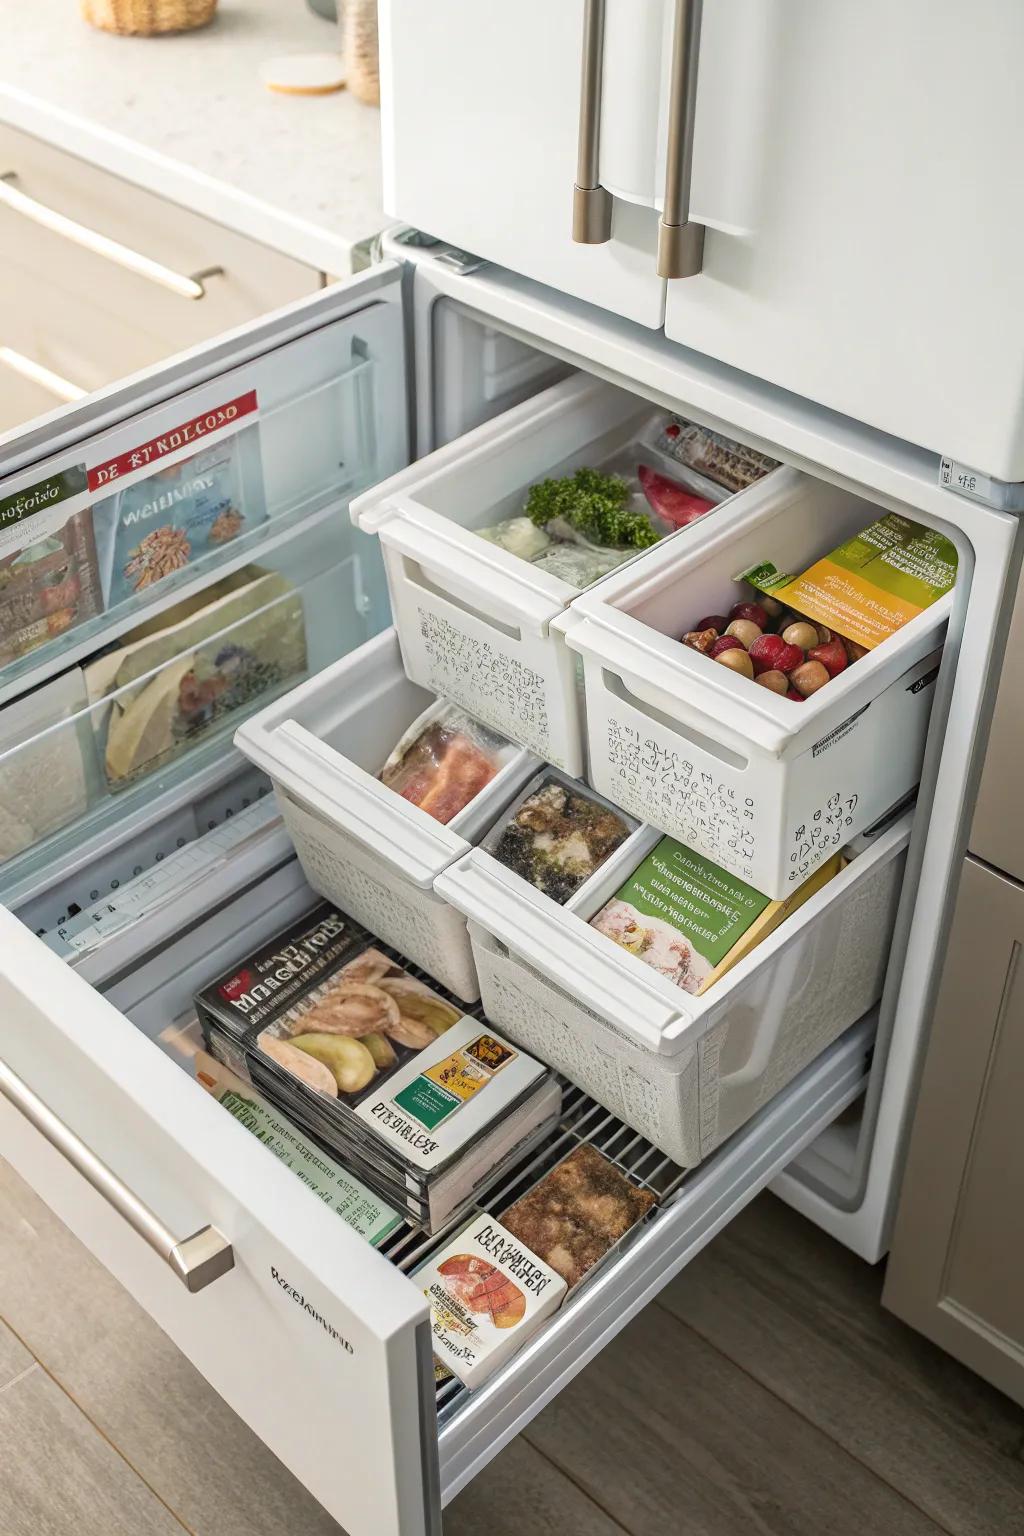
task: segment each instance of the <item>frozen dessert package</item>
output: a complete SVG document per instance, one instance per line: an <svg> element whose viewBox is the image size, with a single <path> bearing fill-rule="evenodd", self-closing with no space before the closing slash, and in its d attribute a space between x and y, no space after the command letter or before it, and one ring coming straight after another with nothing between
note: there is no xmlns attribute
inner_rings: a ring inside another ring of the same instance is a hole
<svg viewBox="0 0 1024 1536"><path fill-rule="evenodd" d="M435 988L418 979L345 914L325 902L196 995L195 1003L210 1053L253 1081L262 1093L381 1194L430 1229L449 1220L529 1135L541 1133L556 1119L560 1103L559 1086L546 1067L500 1038Z"/></svg>
<svg viewBox="0 0 1024 1536"><path fill-rule="evenodd" d="M91 702L110 697L110 708L93 712L102 737L108 787L120 788L156 770L274 690L304 674L306 665L305 627L301 593L280 573L249 566L134 629L88 665L85 674Z"/></svg>
<svg viewBox="0 0 1024 1536"><path fill-rule="evenodd" d="M559 542L551 544L547 550L532 562L535 568L557 577L578 590L583 590L629 559L633 552L588 546L580 543Z"/></svg>
<svg viewBox="0 0 1024 1536"><path fill-rule="evenodd" d="M656 1204L654 1194L636 1187L604 1156L587 1142L577 1147L499 1217L503 1228L542 1262L558 1273L571 1291Z"/></svg>
<svg viewBox="0 0 1024 1536"><path fill-rule="evenodd" d="M592 921L592 926L689 994L701 995L841 870L843 857L836 853L805 882L781 901L769 898L698 853L667 836L662 838Z"/></svg>
<svg viewBox="0 0 1024 1536"><path fill-rule="evenodd" d="M389 1206L305 1135L249 1084L205 1051L196 1052L193 1063L197 1081L228 1113L262 1142L281 1161L328 1206L372 1246L377 1246L404 1222L404 1216Z"/></svg>
<svg viewBox="0 0 1024 1536"><path fill-rule="evenodd" d="M935 530L896 513L889 512L795 577L782 573L768 560L736 576L779 602L869 650L882 643L949 591L956 582L958 559L955 544Z"/></svg>
<svg viewBox="0 0 1024 1536"><path fill-rule="evenodd" d="M103 607L91 512L87 507L69 517L64 525L41 540L0 556L0 666L26 654L101 612Z"/></svg>
<svg viewBox="0 0 1024 1536"><path fill-rule="evenodd" d="M476 1387L516 1352L559 1307L568 1289L564 1278L530 1251L491 1215L479 1214L413 1275L430 1303L434 1360L468 1387Z"/></svg>
<svg viewBox="0 0 1024 1536"><path fill-rule="evenodd" d="M657 427L651 437L651 446L658 452L673 460L681 466L732 492L742 490L779 466L778 462L761 453L708 428L703 427L677 416L672 416Z"/></svg>
<svg viewBox="0 0 1024 1536"><path fill-rule="evenodd" d="M448 701L437 700L412 722L392 751L379 775L383 784L445 825L458 815L515 756L519 748Z"/></svg>
<svg viewBox="0 0 1024 1536"><path fill-rule="evenodd" d="M539 772L487 833L479 846L557 903L565 904L639 824L595 793L553 767Z"/></svg>
<svg viewBox="0 0 1024 1536"><path fill-rule="evenodd" d="M94 504L93 517L107 608L112 607L180 573L198 560L222 550L266 519L258 429L254 424L170 466L158 470Z"/></svg>

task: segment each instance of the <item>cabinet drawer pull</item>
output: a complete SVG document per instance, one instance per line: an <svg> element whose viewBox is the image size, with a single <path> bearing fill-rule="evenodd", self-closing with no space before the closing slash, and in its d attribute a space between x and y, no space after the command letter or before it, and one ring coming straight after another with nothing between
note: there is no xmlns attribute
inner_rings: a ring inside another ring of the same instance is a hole
<svg viewBox="0 0 1024 1536"><path fill-rule="evenodd" d="M208 268L189 276L183 275L71 219L29 196L11 184L17 177L15 171L0 174L0 204L79 246L120 266L186 299L199 300L207 295L203 280L223 272L221 267Z"/></svg>
<svg viewBox="0 0 1024 1536"><path fill-rule="evenodd" d="M167 1264L190 1292L196 1293L234 1267L233 1247L221 1233L209 1225L179 1240L158 1218L5 1063L0 1062L0 1092L128 1223Z"/></svg>
<svg viewBox="0 0 1024 1536"><path fill-rule="evenodd" d="M13 372L36 384L59 399L68 403L83 398L87 391L25 355L7 346L0 346L0 363Z"/></svg>
<svg viewBox="0 0 1024 1536"><path fill-rule="evenodd" d="M671 68L671 93L669 106L665 194L658 234L657 273L660 277L677 278L697 275L702 269L705 226L689 222L689 210L700 38L702 0L676 0Z"/></svg>
<svg viewBox="0 0 1024 1536"><path fill-rule="evenodd" d="M573 194L572 240L576 243L591 244L606 243L611 237L612 196L599 182L599 157L605 0L585 0L582 51L577 171Z"/></svg>

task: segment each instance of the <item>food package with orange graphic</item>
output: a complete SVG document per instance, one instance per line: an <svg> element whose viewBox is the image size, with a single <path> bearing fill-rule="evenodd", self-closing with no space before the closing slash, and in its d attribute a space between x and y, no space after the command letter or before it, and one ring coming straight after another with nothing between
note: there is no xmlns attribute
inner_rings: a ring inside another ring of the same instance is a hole
<svg viewBox="0 0 1024 1536"><path fill-rule="evenodd" d="M418 1272L415 1277L429 1301L435 1359L468 1387L475 1387L510 1357L560 1305L567 1289L566 1281L489 1215L479 1214Z"/></svg>
<svg viewBox="0 0 1024 1536"><path fill-rule="evenodd" d="M871 650L897 632L952 588L956 580L958 559L954 543L936 531L896 513L887 514L813 564L797 578L781 572L768 560L737 574L736 580L746 582L794 611Z"/></svg>

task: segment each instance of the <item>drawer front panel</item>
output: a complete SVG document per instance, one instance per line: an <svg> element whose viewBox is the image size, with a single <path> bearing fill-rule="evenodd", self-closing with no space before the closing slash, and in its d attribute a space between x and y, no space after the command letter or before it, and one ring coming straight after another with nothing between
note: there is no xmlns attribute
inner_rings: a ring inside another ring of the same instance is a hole
<svg viewBox="0 0 1024 1536"><path fill-rule="evenodd" d="M0 1152L145 1308L236 1411L353 1536L422 1536L428 1529L424 1449L435 1446L433 1424L421 1408L418 1330L428 1316L424 1300L385 1259L372 1250L128 1022L6 912L0 912L2 1055L9 1067L153 1213L182 1238L210 1223L232 1243L235 1266L192 1295L157 1253L8 1100L0 1097Z"/></svg>
<svg viewBox="0 0 1024 1536"><path fill-rule="evenodd" d="M88 390L320 288L321 273L11 128L0 125L0 174L17 193L185 278L217 268L217 273L201 280L202 298L186 298L155 279L124 268L114 258L91 251L69 234L43 227L24 211L0 204L0 284L18 303L4 306L2 342L18 348Z"/></svg>

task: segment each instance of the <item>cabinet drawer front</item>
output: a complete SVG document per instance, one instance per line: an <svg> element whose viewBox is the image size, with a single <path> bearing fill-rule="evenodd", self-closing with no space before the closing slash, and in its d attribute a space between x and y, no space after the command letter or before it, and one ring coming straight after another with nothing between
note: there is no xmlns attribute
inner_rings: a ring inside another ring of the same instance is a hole
<svg viewBox="0 0 1024 1536"><path fill-rule="evenodd" d="M436 1454L433 1423L420 1409L419 1329L428 1316L424 1299L399 1273L342 1222L113 1008L7 913L0 910L2 1054L8 1066L134 1195L182 1238L210 1223L232 1243L235 1266L194 1295L117 1212L8 1100L0 1098L0 1155L6 1157L152 1316L230 1404L353 1536L419 1536L427 1530L424 1443Z"/></svg>
<svg viewBox="0 0 1024 1536"><path fill-rule="evenodd" d="M0 125L0 176L16 196L16 207L0 202L0 281L19 298L3 322L20 332L9 344L33 343L35 359L91 389L169 353L200 341L321 287L320 272L14 129ZM81 242L91 234L114 242L155 265L149 276L123 265L116 252L100 253ZM183 279L211 271L198 285L201 297L191 298L165 285L155 267ZM31 209L50 212L81 227L83 234L43 226Z"/></svg>

